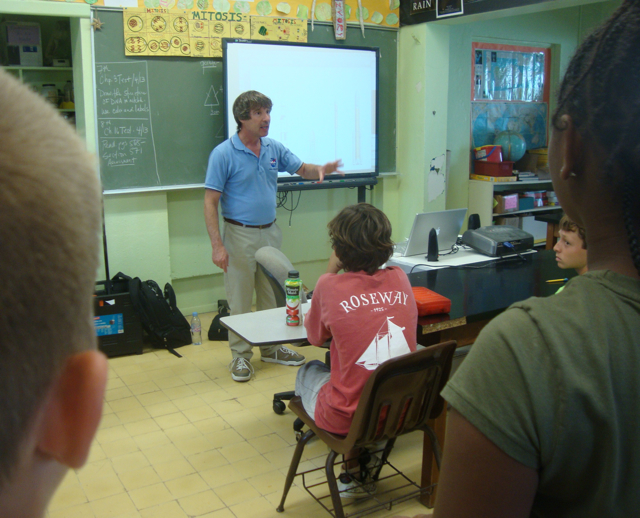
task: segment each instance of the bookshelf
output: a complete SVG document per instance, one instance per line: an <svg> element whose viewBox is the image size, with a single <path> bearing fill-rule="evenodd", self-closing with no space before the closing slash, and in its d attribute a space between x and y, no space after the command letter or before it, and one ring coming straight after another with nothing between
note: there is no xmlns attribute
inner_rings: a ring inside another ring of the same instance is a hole
<svg viewBox="0 0 640 518"><path fill-rule="evenodd" d="M519 211L515 211L503 214L493 214L493 194L509 191L548 190L552 190L552 184L551 180L531 180L511 182L493 182L478 180L469 180L469 187L468 214L479 213L481 225L486 226L493 224L496 218L514 216L519 216L544 212L550 212L562 210L560 206L548 206ZM534 222L533 214L530 219L532 221L527 221L527 226L531 225L536 231L527 230L534 234L534 238L538 241L546 237L544 225L537 225L541 222Z"/></svg>
<svg viewBox="0 0 640 518"><path fill-rule="evenodd" d="M53 84L57 90L63 92L67 81L73 82L73 67L63 67L41 66L37 67L31 66L8 65L1 67L6 71L17 77L22 82L28 85L35 91L40 93L41 89L44 84ZM75 114L75 109L58 108L58 111L66 117L64 114Z"/></svg>

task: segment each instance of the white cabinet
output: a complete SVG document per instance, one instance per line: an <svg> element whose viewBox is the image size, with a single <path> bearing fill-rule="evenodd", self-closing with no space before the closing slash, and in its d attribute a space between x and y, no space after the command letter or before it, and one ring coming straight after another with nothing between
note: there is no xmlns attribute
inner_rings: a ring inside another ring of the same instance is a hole
<svg viewBox="0 0 640 518"><path fill-rule="evenodd" d="M64 93L65 87L68 81L73 82L73 67L47 67L43 66L39 67L15 66L3 66L2 68L10 73L32 88L35 92L42 93L43 85L53 85L56 90ZM57 108L65 118L73 119L75 124L75 109L61 108Z"/></svg>
<svg viewBox="0 0 640 518"><path fill-rule="evenodd" d="M48 42L47 32L57 21L64 20L68 22L70 31L72 67L27 67L9 66L3 67L26 83L35 84L40 92L43 84L53 84L63 92L67 81L71 80L74 86L75 100L74 110L60 112L65 116L75 115L77 133L85 140L88 150L92 152L96 151L95 130L95 111L93 99L93 75L91 45L91 6L87 3L37 0L0 0L0 12L4 19L41 23L43 50Z"/></svg>
<svg viewBox="0 0 640 518"><path fill-rule="evenodd" d="M551 180L541 180L509 182L493 182L477 180L469 180L469 188L468 214L479 214L481 226L487 226L493 224L496 218L509 216L535 214L541 212L561 211L561 206L547 206L520 211L515 211L502 214L493 214L493 199L494 195L507 191L553 190Z"/></svg>

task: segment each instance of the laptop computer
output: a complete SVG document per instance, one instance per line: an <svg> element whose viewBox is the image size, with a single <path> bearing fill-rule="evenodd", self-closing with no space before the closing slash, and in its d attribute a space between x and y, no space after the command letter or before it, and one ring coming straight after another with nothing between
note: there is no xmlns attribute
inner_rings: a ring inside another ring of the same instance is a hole
<svg viewBox="0 0 640 518"><path fill-rule="evenodd" d="M461 229L467 209L455 209L426 213L420 213L416 215L406 248L403 256L410 256L422 254L426 254L428 250L428 243L430 230L435 227L438 238L438 247L440 251L447 251L455 244Z"/></svg>

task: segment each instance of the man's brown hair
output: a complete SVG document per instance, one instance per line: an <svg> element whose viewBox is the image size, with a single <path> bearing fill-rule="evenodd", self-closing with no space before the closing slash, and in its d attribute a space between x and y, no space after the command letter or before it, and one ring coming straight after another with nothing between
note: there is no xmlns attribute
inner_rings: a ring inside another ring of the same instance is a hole
<svg viewBox="0 0 640 518"><path fill-rule="evenodd" d="M393 252L393 243L391 239L391 225L385 214L374 206L367 203L361 203L344 208L328 225L329 235L333 248L345 271L364 271L370 275L374 274L391 256Z"/></svg>
<svg viewBox="0 0 640 518"><path fill-rule="evenodd" d="M251 117L251 111L261 109L259 108L271 109L273 105L271 100L265 95L256 91L250 90L239 95L234 102L233 107L233 112L234 118L237 124L237 131L239 132L242 126L241 121L249 120Z"/></svg>
<svg viewBox="0 0 640 518"><path fill-rule="evenodd" d="M68 357L80 351L95 347L96 341L93 321L92 300L98 262L101 198L94 164L96 159L89 154L72 126L61 118L54 107L9 74L0 70L0 421L0 492L11 478L18 460L19 447L47 391L60 372Z"/></svg>

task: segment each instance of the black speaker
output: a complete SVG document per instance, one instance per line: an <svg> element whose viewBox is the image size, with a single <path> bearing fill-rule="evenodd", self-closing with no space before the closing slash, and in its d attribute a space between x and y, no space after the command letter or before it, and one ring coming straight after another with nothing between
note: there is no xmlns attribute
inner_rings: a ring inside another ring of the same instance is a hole
<svg viewBox="0 0 640 518"><path fill-rule="evenodd" d="M432 228L429 234L428 246L427 261L438 261L438 250L439 252L437 234L436 229Z"/></svg>
<svg viewBox="0 0 640 518"><path fill-rule="evenodd" d="M468 219L468 229L471 230L475 230L481 227L480 219L479 214L471 214Z"/></svg>
<svg viewBox="0 0 640 518"><path fill-rule="evenodd" d="M437 277L439 269L440 268L435 268L429 270L425 272L426 274L426 288L432 291L437 291L436 286L437 288Z"/></svg>

